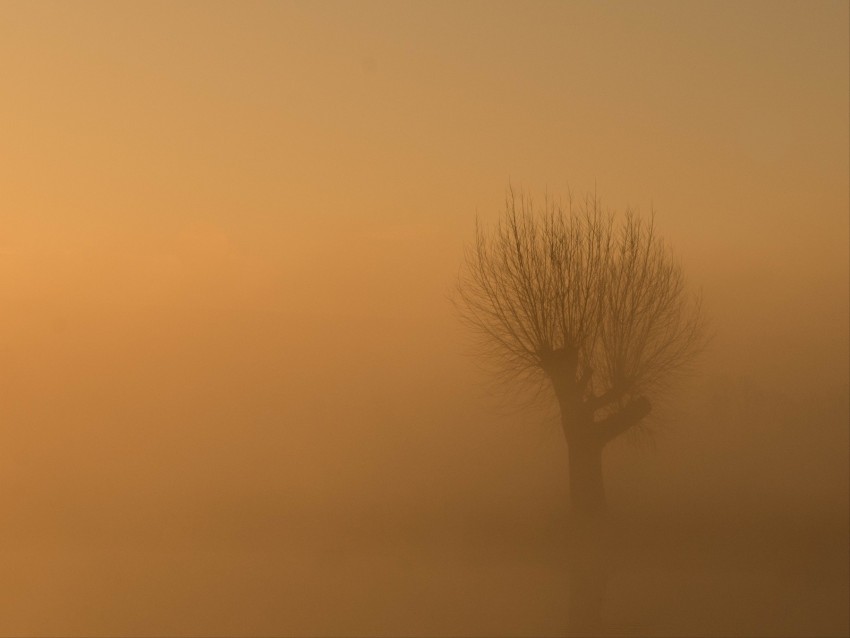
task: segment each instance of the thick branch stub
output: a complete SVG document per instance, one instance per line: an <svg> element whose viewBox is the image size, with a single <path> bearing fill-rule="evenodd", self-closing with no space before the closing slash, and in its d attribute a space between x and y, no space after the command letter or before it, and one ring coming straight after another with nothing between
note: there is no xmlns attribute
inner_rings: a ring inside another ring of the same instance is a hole
<svg viewBox="0 0 850 638"><path fill-rule="evenodd" d="M599 396L595 396L588 400L588 405L589 409L594 412L605 407L624 396L628 392L632 385L631 380L624 380L616 383L609 389Z"/></svg>
<svg viewBox="0 0 850 638"><path fill-rule="evenodd" d="M638 423L651 412L651 402L645 397L639 397L633 400L618 412L613 414L601 421L596 426L603 443L607 443L626 431Z"/></svg>

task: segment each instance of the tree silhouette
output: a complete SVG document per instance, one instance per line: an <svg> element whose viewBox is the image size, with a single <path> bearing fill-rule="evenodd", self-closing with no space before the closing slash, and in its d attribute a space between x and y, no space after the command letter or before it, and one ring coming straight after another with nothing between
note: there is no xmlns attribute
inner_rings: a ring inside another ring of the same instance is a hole
<svg viewBox="0 0 850 638"><path fill-rule="evenodd" d="M603 209L595 195L575 203L571 196L566 207L547 198L539 207L526 195L509 188L504 213L493 227L485 228L476 220L475 240L467 249L457 288L457 303L462 319L473 329L483 355L511 382L530 382L540 389L551 388L559 406L561 421L568 447L571 507L579 513L590 514L605 510L601 451L611 440L640 425L653 408L650 399L665 388L672 375L686 368L704 343L704 322L699 298L688 293L681 268L656 232L653 219L643 220L631 210L619 218Z"/></svg>

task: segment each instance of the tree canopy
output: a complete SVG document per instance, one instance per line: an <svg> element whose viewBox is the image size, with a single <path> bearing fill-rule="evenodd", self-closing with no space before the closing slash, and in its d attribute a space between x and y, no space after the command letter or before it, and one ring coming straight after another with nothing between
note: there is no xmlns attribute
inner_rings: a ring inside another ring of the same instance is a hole
<svg viewBox="0 0 850 638"><path fill-rule="evenodd" d="M596 195L562 204L547 198L539 205L523 193L508 190L504 212L495 224L489 227L476 220L475 240L468 247L457 287L460 314L474 332L480 350L501 375L522 381L550 381L560 405L567 437L580 421L588 429L596 429L606 441L627 429L650 411L649 399L676 373L686 368L704 343L704 323L700 297L689 293L681 267L656 230L653 217L643 219L631 209L619 216L603 209Z"/></svg>

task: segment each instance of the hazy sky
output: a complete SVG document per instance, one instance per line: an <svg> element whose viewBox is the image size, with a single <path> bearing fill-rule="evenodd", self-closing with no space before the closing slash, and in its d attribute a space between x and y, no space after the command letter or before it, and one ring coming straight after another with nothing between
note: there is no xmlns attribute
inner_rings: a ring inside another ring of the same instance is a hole
<svg viewBox="0 0 850 638"><path fill-rule="evenodd" d="M161 351L208 337L249 358L233 338L216 332L240 322L263 322L269 332L241 334L238 342L276 358L263 339L273 339L282 348L310 343L313 354L298 353L297 365L305 367L368 342L395 351L403 344L419 359L453 323L446 301L474 215L496 215L508 181L536 193L597 190L611 207L655 208L661 230L676 248L695 286L704 288L720 339L713 358L733 374L760 374L766 356L771 374L845 377L848 352L848 8L843 2L687 3L64 3L22 2L0 6L0 55L4 61L0 169L0 293L4 301L2 340L10 384L82 383L87 375L70 372L84 359ZM731 364L725 357L744 349L747 355Z"/></svg>
<svg viewBox="0 0 850 638"><path fill-rule="evenodd" d="M487 220L498 215L508 182L537 194L596 191L611 208L652 210L695 287L702 287L717 337L704 362L707 378L748 378L778 394L823 391L847 397L850 205L850 47L847 2L27 2L0 2L0 451L1 509L18 522L4 533L20 539L110 538L95 510L173 501L202 510L262 488L302 503L404 499L408 487L426 496L432 480L446 493L461 474L484 485L512 462L506 445L528 433L502 425L481 478L466 456L491 429L476 398L483 392L448 300L476 212ZM563 444L534 425L531 446ZM511 488L522 502L523 484Z"/></svg>

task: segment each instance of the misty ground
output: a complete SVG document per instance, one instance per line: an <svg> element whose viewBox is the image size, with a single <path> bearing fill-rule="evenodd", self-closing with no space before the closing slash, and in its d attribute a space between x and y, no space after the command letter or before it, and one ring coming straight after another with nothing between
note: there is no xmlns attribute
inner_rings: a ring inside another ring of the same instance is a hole
<svg viewBox="0 0 850 638"><path fill-rule="evenodd" d="M233 521L223 533L220 520L163 520L162 536L103 542L94 535L64 543L45 541L6 543L0 557L4 575L0 631L5 635L560 635L568 628L566 609L568 592L564 511L543 525L541 512L446 512L426 520L397 520L380 526L368 515L344 522L320 515L295 530L284 514L221 512L216 514ZM681 508L673 515L656 511L618 522L617 543L604 567L608 577L602 632L620 635L838 636L846 634L848 589L847 517L824 512L685 511Z"/></svg>
<svg viewBox="0 0 850 638"><path fill-rule="evenodd" d="M0 549L0 635L236 635L559 636L569 631L569 522L561 440L544 426L515 431L517 414L501 415L485 458L473 444L440 454L435 447L398 465L384 465L371 489L331 487L323 494L306 497L284 481L239 480L227 469L226 481L192 486L190 481L120 490L68 476L69 485L28 493L23 483L3 498L6 517ZM598 566L605 590L599 634L646 636L839 636L847 634L850 569L848 501L845 487L846 449L839 410L803 444L798 435L774 436L770 447L757 442L758 422L737 440L707 431L713 415L659 441L654 449L622 443L606 453L611 505L605 553ZM232 466L249 475L253 469L243 459ZM439 459L440 464L430 476L419 471ZM729 427L740 426L730 414L721 414ZM749 413L724 401L742 419Z"/></svg>
<svg viewBox="0 0 850 638"><path fill-rule="evenodd" d="M17 374L7 373L0 469L0 635L9 636L440 636L558 636L571 629L568 607L571 575L566 446L549 408L527 410L511 397L493 398L472 365L435 331L370 341L333 330L279 345L272 322L202 332L198 321L160 347L125 352L93 340L68 341L69 353L56 346L19 356ZM730 376L708 369L671 395L677 402L656 407L654 439L616 440L604 456L611 519L597 573L605 592L597 634L647 636L844 636L850 628L850 444L847 373L815 375L825 367L762 365L759 375Z"/></svg>

